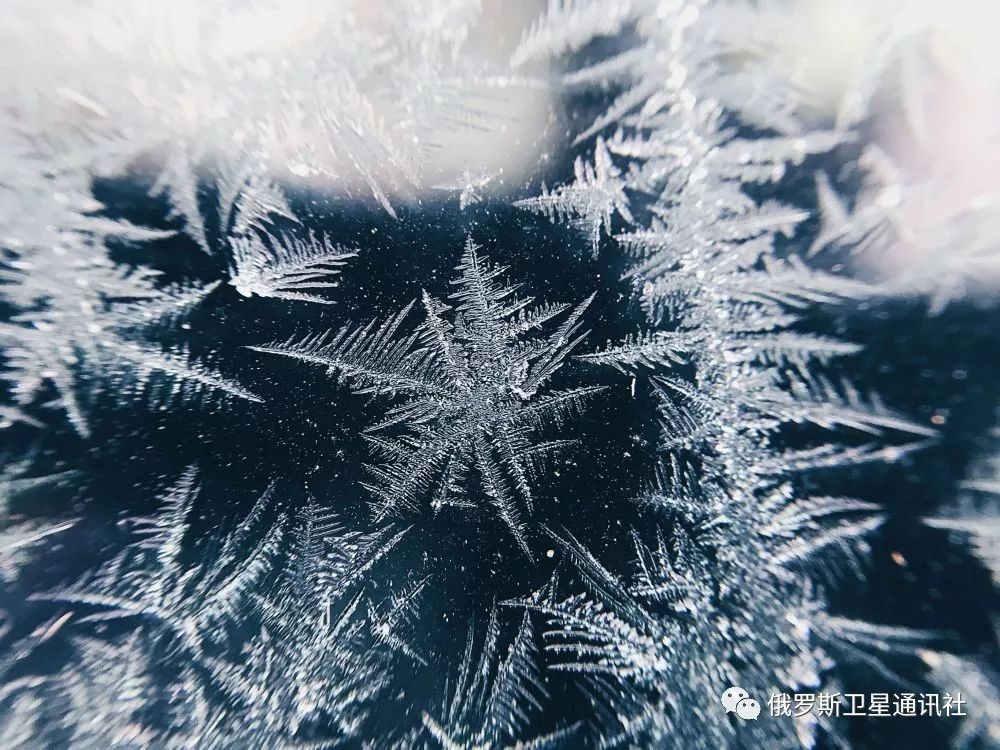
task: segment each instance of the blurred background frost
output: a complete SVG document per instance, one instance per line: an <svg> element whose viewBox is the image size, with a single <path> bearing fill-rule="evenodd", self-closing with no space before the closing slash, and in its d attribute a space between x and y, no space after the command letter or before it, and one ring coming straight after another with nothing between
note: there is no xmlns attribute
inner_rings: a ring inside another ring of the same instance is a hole
<svg viewBox="0 0 1000 750"><path fill-rule="evenodd" d="M170 154L162 178L183 212L192 199L183 160L207 170L235 158L281 181L304 182L317 191L372 192L387 206L436 187L480 183L487 192L529 178L566 134L559 110L558 63L523 63L531 49L518 46L539 8L527 0L417 3L339 1L299 3L294 9L271 2L86 2L55 0L44 5L16 0L5 4L0 32L0 95L4 104L5 204L23 203L37 173L12 157L51 148L68 184L81 168L110 174ZM946 4L903 0L767 1L694 4L711 38L722 42L720 94L753 118L755 106L769 126L850 128L860 146L870 146L871 158L859 165L870 183L860 224L895 234L855 259L859 271L917 291L936 286L940 303L967 290L991 293L997 283L997 136L1000 54L986 30L995 27L1000 11L989 0L965 0ZM657 3L607 1L596 10L609 37ZM10 241L19 241L15 230L5 224Z"/></svg>

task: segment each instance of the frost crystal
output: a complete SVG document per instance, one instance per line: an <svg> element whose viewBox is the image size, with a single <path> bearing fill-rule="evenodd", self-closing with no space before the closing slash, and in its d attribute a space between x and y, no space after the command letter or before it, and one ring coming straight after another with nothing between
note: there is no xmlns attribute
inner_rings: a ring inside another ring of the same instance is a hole
<svg viewBox="0 0 1000 750"><path fill-rule="evenodd" d="M482 750L578 747L843 747L869 726L814 712L744 722L723 712L718 696L737 685L764 703L772 693L842 693L866 682L963 694L969 715L945 726L954 747L988 746L1000 737L994 611L980 605L1000 584L999 465L994 458L976 461L956 497L909 526L899 496L966 455L963 419L992 396L989 345L946 370L964 398L919 390L936 381L939 354L888 297L921 294L940 319L920 318L942 340L1000 285L1000 193L996 188L998 79L979 25L918 0L876 4L731 0L549 0L533 20L517 2L312 3L306 13L275 0L109 2L9 0L0 23L0 380L0 434L12 448L0 463L0 747L368 747ZM910 590L950 571L907 561L919 551L896 542L903 527L975 569L954 568L975 595L936 586L948 605L898 608L927 622L887 621L862 579ZM566 304L537 303L471 239L473 235L537 273ZM308 362L351 390L328 410L293 389ZM897 364L877 351L898 314L900 343L920 356ZM421 251L459 233L469 237L447 288L448 254ZM845 69L823 40L853 40ZM896 407L906 397L933 415L926 424ZM196 405L207 396L233 402L224 415ZM968 55L965 101L952 73ZM412 278L432 279L417 301L408 301ZM907 482L865 482L867 468ZM584 349L591 325L602 334L599 349ZM868 367L888 386L870 393ZM142 395L153 409L125 412ZM165 486L151 504L142 487Z"/></svg>
<svg viewBox="0 0 1000 750"><path fill-rule="evenodd" d="M11 507L21 494L27 494L36 489L49 488L64 483L75 476L75 472L67 471L41 476L28 475L35 458L30 454L20 460L7 462L0 474L0 581L10 583L18 578L21 570L33 557L32 553L51 541L51 537L62 533L75 525L78 519L64 519L60 520L27 518L22 514L13 511Z"/></svg>
<svg viewBox="0 0 1000 750"><path fill-rule="evenodd" d="M817 190L822 221L821 230L810 249L811 253L846 249L877 269L894 290L902 294L928 294L931 312L940 312L950 303L980 290L983 284L993 285L1000 276L1000 256L995 239L1000 222L1000 194L985 192L971 195L959 205L953 205L956 199L940 200L941 193L976 189L951 185L952 177L916 177L905 172L877 145L869 145L858 161L863 173L863 182L854 199L854 206L849 210L824 173L817 175Z"/></svg>
<svg viewBox="0 0 1000 750"><path fill-rule="evenodd" d="M334 302L314 292L337 287L337 282L327 280L337 275L348 259L357 255L330 243L326 237L318 237L310 230L304 239L288 233L275 233L271 226L276 219L298 220L278 187L266 180L250 177L242 184L237 180L225 193L235 191L239 195L233 200L224 197L223 209L231 202L230 211L223 211L222 221L230 221L229 242L232 252L230 284L244 297L257 296L329 304Z"/></svg>
<svg viewBox="0 0 1000 750"><path fill-rule="evenodd" d="M475 172L466 169L458 181L438 185L434 187L439 190L459 193L459 208L464 211L467 207L482 202L484 189L503 172L491 173L483 171Z"/></svg>
<svg viewBox="0 0 1000 750"><path fill-rule="evenodd" d="M23 406L32 405L47 382L55 388L68 418L81 436L90 435L84 384L110 377L123 393L149 394L155 402L211 394L260 401L255 395L192 358L181 345L165 351L136 337L158 322L177 317L217 286L159 288L154 284L155 272L118 265L110 260L103 236L70 235L66 241L50 247L25 247L8 259L0 271L0 297L21 310L10 322L0 323L0 340L6 344L7 371L3 376L12 383L14 398Z"/></svg>
<svg viewBox="0 0 1000 750"><path fill-rule="evenodd" d="M390 613L396 622L385 622L378 638L363 617L363 585L370 570L397 545L407 531L384 528L372 533L349 532L339 524L338 519L312 501L301 511L279 580L262 599L260 640L249 644L228 676L231 691L244 696L251 727L246 735L263 744L289 741L295 737L308 737L319 731L323 740L357 736L362 721L387 685L393 647L404 648L403 613ZM327 726L334 727L333 737L322 737Z"/></svg>
<svg viewBox="0 0 1000 750"><path fill-rule="evenodd" d="M160 496L160 509L153 515L129 520L136 540L112 560L68 588L33 595L34 600L69 604L87 614L75 618L77 627L93 622L101 629L117 621L135 624L125 640L74 635L75 659L64 671L49 679L12 686L16 695L43 689L51 709L70 718L73 741L136 741L159 744L227 746L234 731L246 742L269 746L305 738L334 741L355 735L374 700L386 686L388 669L395 653L411 654L406 638L409 606L424 584L367 609L388 613L379 620L364 618L365 576L407 533L386 527L371 533L350 532L311 502L303 508L285 555L279 554L286 525L280 515L263 531L276 486L267 488L240 526L212 543L211 563L185 564L185 538L189 536L188 520L199 491L193 467ZM40 634L48 639L72 617L72 613ZM156 708L164 698L173 708L165 715ZM217 704L219 690L232 711ZM43 736L60 737L55 724Z"/></svg>
<svg viewBox="0 0 1000 750"><path fill-rule="evenodd" d="M593 166L578 158L574 166L576 182L548 192L543 188L542 196L516 201L515 206L544 214L554 220L568 220L590 238L593 254L597 254L602 230L606 235L611 233L613 216L617 214L628 223L634 222L624 190L626 184L619 169L615 166L603 140L599 137L596 142Z"/></svg>
<svg viewBox="0 0 1000 750"><path fill-rule="evenodd" d="M137 540L101 569L69 588L38 595L34 598L98 607L99 611L93 618L104 620L131 617L143 618L172 633L181 645L195 657L202 655L205 639L221 636L226 626L235 622L244 599L267 571L279 545L282 531L280 522L268 531L249 555L242 550L246 535L252 533L270 497L270 490L262 495L250 516L219 550L212 566L185 566L182 561L182 543L187 530L187 519L198 492L195 469L191 468L160 497L161 507L155 516L133 519Z"/></svg>
<svg viewBox="0 0 1000 750"><path fill-rule="evenodd" d="M951 741L951 746L957 750L994 744L1000 733L1000 694L997 689L998 677L990 666L975 661L940 652L924 650L920 652L921 657L930 668L929 682L941 692L954 696L960 696L968 702L967 717L961 720L961 724ZM977 705L984 708L977 710L970 707Z"/></svg>
<svg viewBox="0 0 1000 750"><path fill-rule="evenodd" d="M435 741L435 746L446 748L488 748L492 750L526 747L542 750L559 747L573 735L576 727L570 727L528 740L521 739L531 714L539 712L547 695L539 679L537 665L538 658L529 617L525 615L515 639L505 657L499 659L497 614L495 609L491 614L479 657L475 657L475 631L470 627L464 658L451 695L444 701L440 719L424 712L422 719L426 731Z"/></svg>
<svg viewBox="0 0 1000 750"><path fill-rule="evenodd" d="M955 533L968 539L976 555L990 572L995 585L1000 585L1000 454L993 454L980 459L974 467L972 476L962 483L963 494L944 515L923 519L929 526ZM994 439L1000 438L1000 429L994 429Z"/></svg>
<svg viewBox="0 0 1000 750"><path fill-rule="evenodd" d="M245 297L256 296L330 304L334 301L315 294L316 290L334 288L339 284L325 279L338 275L346 260L357 255L330 243L326 238L318 239L312 233L304 240L287 235L263 237L252 235L233 238L234 273L230 283Z"/></svg>
<svg viewBox="0 0 1000 750"><path fill-rule="evenodd" d="M532 436L551 423L564 424L600 387L548 391L547 383L587 334L580 331L580 320L592 298L578 305L548 338L528 335L570 308L566 305L529 306L532 300L513 297L516 288L496 283L506 269L493 267L476 252L480 249L469 238L457 269L455 308L423 293L424 322L417 331L397 340L395 334L413 304L377 327L375 321L354 330L348 325L336 332L251 349L325 366L346 376L359 394L379 394L403 399L365 434L386 461L370 468L372 478L367 486L376 499L377 518L406 509L415 512L429 505L436 512L448 506L471 508L480 505L465 489L467 472L474 466L491 509L504 523L527 557L532 558L522 512L532 513L534 502L529 481L544 457L567 446L569 441L532 442Z"/></svg>
<svg viewBox="0 0 1000 750"><path fill-rule="evenodd" d="M772 201L757 202L746 187L780 181L789 165L836 146L843 134L826 132L750 139L725 126L726 111L704 83L714 64L696 3L675 3L638 27L648 44L663 52L663 64L648 69L649 55L628 53L569 76L593 84L628 79L631 86L581 139L615 124L616 132L607 142L598 135L593 150L602 175L615 178L615 194L631 200L633 214L650 216L650 222L615 238L634 259L629 273L654 329L582 359L632 373L644 367L680 371L652 380L661 401L662 445L669 454L656 484L641 502L651 516L633 535L634 571L630 576L612 573L570 532L550 532L571 563L572 576L559 576L535 595L512 602L547 616L546 640L556 668L588 676L596 704L606 707L603 735L624 743L718 748L739 741L771 746L795 746L803 729L778 722L734 727L707 706L731 684L763 696L776 689L817 691L838 653L864 654L863 661L879 670L878 647L890 634L913 649L927 634L860 623L850 628L822 612L824 603L809 578L845 564L857 568L867 549L863 539L883 521L879 506L856 499L803 495L798 477L787 478L788 461L774 462L772 441L787 424L810 424L827 430L845 428L882 436L931 438L935 432L893 413L876 398L864 398L849 384L836 385L812 372L815 364L855 352L855 345L795 332L800 309L870 296L879 290L845 277L812 270L797 258L779 255L777 238L792 236L809 212ZM802 447L796 473L873 458L873 452L842 450L832 443ZM544 47L558 51L580 48L579 27L603 33L574 7L563 26L547 28ZM591 221L599 200L555 203L569 222ZM552 196L590 193L596 176L577 167L576 182L552 192Z"/></svg>

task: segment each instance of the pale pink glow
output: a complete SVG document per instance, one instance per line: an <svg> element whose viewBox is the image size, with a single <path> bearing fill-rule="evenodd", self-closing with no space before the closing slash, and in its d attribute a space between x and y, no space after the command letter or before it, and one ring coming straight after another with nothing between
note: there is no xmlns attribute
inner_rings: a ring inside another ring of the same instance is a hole
<svg viewBox="0 0 1000 750"><path fill-rule="evenodd" d="M986 31L1000 27L1000 4L987 0L962 0L952 3L905 0L809 0L796 4L770 3L755 18L755 36L775 56L789 83L804 96L800 115L811 125L853 128L870 121L860 132L874 134L857 166L871 177L873 162L881 162L865 211L882 213L887 233L851 259L856 271L872 279L888 282L902 291L932 292L932 307L966 294L993 295L1000 284L1000 48Z"/></svg>
<svg viewBox="0 0 1000 750"><path fill-rule="evenodd" d="M283 7L176 0L169 3L105 2L67 4L47 17L48 29L21 27L15 14L0 32L0 69L29 70L53 80L27 80L22 74L5 76L0 88L28 86L56 94L35 102L56 139L82 125L113 130L125 128L137 158L173 140L190 138L208 146L198 155L207 163L235 148L266 163L275 179L331 193L365 194L369 187L362 173L399 170L380 182L390 201L417 197L439 184L457 181L468 169L504 176L483 188L487 193L530 178L551 142L552 90L541 79L468 84L471 66L502 70L537 8L526 0L483 0L480 13L463 20L469 4L435 5L436 15L382 0L297 3L294 13ZM343 91L333 85L326 107L339 126L349 130L365 148L348 149L312 111L315 76L334 74L343 60L361 61L372 73L350 80ZM354 40L383 38L409 39L410 49L379 51ZM51 43L37 44L44 30ZM102 103L104 97L115 103L111 110Z"/></svg>

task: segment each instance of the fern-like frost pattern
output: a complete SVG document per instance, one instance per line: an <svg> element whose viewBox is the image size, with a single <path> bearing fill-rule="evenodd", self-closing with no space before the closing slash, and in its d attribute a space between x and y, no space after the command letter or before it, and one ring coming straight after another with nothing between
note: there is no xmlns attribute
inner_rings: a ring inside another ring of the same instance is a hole
<svg viewBox="0 0 1000 750"><path fill-rule="evenodd" d="M950 633L842 608L841 589L859 596L882 534L902 522L859 478L865 470L920 472L913 456L953 439L944 405L925 421L845 376L851 363L875 355L826 319L880 324L891 299L920 297L923 316L990 302L1000 279L998 191L968 162L995 162L996 144L973 120L958 139L940 125L934 93L956 61L928 3L900 2L871 16L871 49L860 49L832 104L785 55L814 4L700 0L548 0L536 18L484 0L433 0L390 7L345 2L294 13L279 2L12 2L4 12L0 75L0 337L3 384L0 432L15 448L0 461L0 747L344 747L468 750L646 747L847 747L862 729L821 712L738 721L721 710L719 696L734 685L753 695L843 693L853 680L966 696L969 714L944 728L954 748L992 747L1000 736L995 611L982 616L992 648L962 649ZM966 556L988 591L1000 582L1000 467L991 444L945 504L915 513L915 536ZM582 290L571 304L531 298L522 255ZM273 387L281 367L322 370L307 394ZM631 433L598 460L604 418L629 413ZM980 65L972 89L985 99L1000 78ZM896 143L883 136L885 111L907 136ZM219 330L242 337L229 358ZM145 418L126 423L126 411L142 400ZM405 263L432 272L414 285ZM396 260L385 280L363 275ZM166 452L157 432L181 435ZM595 495L568 499L564 486Z"/></svg>
<svg viewBox="0 0 1000 750"><path fill-rule="evenodd" d="M445 508L476 509L476 504L464 489L473 468L489 501L489 512L501 520L525 555L532 558L524 516L533 513L534 499L530 480L547 456L570 445L566 440L538 442L531 438L548 424L564 424L601 390L597 387L551 390L547 384L585 337L581 320L592 298L574 307L556 304L531 307L531 300L514 297L515 289L497 282L505 269L492 266L470 238L457 267L453 307L424 293L421 299L425 320L415 332L397 338L396 334L413 305L406 308L390 320L272 345L251 348L321 365L348 378L357 393L396 397L400 400L365 435L386 461L370 467L371 480L366 486L375 498L376 518L408 510L416 513L429 506L435 513ZM547 338L532 334L560 315L563 321Z"/></svg>

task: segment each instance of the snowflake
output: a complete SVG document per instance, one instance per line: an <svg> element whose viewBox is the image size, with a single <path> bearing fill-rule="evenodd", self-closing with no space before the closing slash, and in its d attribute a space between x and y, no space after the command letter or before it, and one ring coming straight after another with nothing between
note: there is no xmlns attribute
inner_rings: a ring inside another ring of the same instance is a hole
<svg viewBox="0 0 1000 750"><path fill-rule="evenodd" d="M514 288L496 283L505 268L495 268L479 256L477 247L469 238L459 265L455 309L423 293L425 321L417 331L397 341L393 336L413 304L378 327L374 322L356 330L346 326L336 332L251 349L319 364L348 377L358 392L404 397L366 435L387 461L371 468L372 480L367 486L376 498L377 519L402 508L418 511L428 497L435 512L449 506L476 508L464 487L469 468L477 469L490 508L500 517L528 558L532 557L520 508L532 513L533 498L529 480L545 456L569 445L567 440L533 443L530 437L550 422L562 423L601 389L592 387L547 391L546 384L585 337L579 322L592 297L575 307L564 321L547 339L527 335L570 308L566 305L529 306L532 300L513 297ZM399 424L407 429L401 434L383 435ZM453 311L453 324L444 316Z"/></svg>
<svg viewBox="0 0 1000 750"><path fill-rule="evenodd" d="M570 222L590 239L593 253L597 255L602 231L607 234L611 233L613 216L617 214L629 224L634 221L625 192L627 184L620 171L615 165L602 138L597 138L593 165L586 163L578 157L574 166L576 182L557 188L550 192L543 188L542 196L516 201L515 206L540 213L553 220L572 218Z"/></svg>
<svg viewBox="0 0 1000 750"><path fill-rule="evenodd" d="M459 208L464 211L467 207L481 202L483 198L483 192L492 181L502 174L502 170L495 172L488 172L483 170L473 171L467 168L456 181L436 185L434 189L459 193Z"/></svg>

